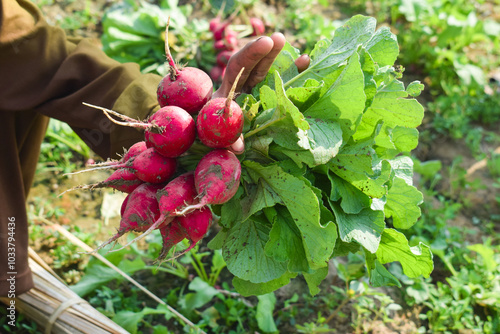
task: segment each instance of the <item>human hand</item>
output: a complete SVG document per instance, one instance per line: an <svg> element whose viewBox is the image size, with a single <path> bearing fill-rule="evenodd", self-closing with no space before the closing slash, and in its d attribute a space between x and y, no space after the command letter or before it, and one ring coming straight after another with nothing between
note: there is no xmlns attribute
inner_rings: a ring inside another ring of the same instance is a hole
<svg viewBox="0 0 500 334"><path fill-rule="evenodd" d="M251 89L265 78L271 66L285 44L286 40L283 34L279 33L275 33L268 37L264 36L252 41L247 44L230 58L226 70L222 83L218 90L214 93L213 97L227 97L236 78L241 69L245 68L238 82L236 89L236 93L242 92L249 93ZM301 72L309 66L310 59L308 55L301 55L295 62L299 72Z"/></svg>
<svg viewBox="0 0 500 334"><path fill-rule="evenodd" d="M227 97L236 78L241 69L245 68L239 80L236 88L236 92L250 92L252 88L264 79L274 61L284 46L286 41L284 35L280 33L275 33L268 37L261 37L247 44L230 58L223 81L219 89L213 95L213 97ZM296 59L295 64L300 73L309 66L310 60L309 55L302 55ZM228 148L236 154L243 154L245 147L242 135L238 140Z"/></svg>

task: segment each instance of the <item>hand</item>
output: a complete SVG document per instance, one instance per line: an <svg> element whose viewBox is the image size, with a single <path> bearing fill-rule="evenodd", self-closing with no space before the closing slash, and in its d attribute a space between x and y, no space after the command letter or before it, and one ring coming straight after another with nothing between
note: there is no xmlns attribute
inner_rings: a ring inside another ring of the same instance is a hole
<svg viewBox="0 0 500 334"><path fill-rule="evenodd" d="M261 37L247 44L240 50L231 57L228 63L223 81L219 89L214 93L213 97L226 97L229 93L237 75L244 66L245 69L238 82L236 93L242 92L249 93L251 89L265 78L272 64L284 46L286 41L284 35L280 33L275 33L268 37ZM299 72L305 70L309 65L310 60L308 55L301 55L295 62Z"/></svg>
<svg viewBox="0 0 500 334"><path fill-rule="evenodd" d="M247 44L239 51L231 57L228 63L223 81L219 89L214 93L213 97L226 97L229 93L237 75L244 66L245 69L241 76L237 85L236 92L250 92L252 88L265 78L272 64L284 46L286 41L284 35L280 33L275 33L268 37L261 37ZM296 59L295 64L300 73L309 66L310 60L309 55L302 55ZM239 139L228 148L236 154L243 154L245 146L242 134Z"/></svg>

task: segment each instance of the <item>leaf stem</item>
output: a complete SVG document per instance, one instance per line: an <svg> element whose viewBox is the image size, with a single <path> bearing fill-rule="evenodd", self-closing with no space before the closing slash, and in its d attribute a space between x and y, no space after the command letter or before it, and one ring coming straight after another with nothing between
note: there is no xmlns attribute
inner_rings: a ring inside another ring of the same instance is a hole
<svg viewBox="0 0 500 334"><path fill-rule="evenodd" d="M245 134L244 137L246 139L265 129L274 124L284 119L286 117L284 116L281 117L273 121L267 123L262 126L261 126L250 131Z"/></svg>

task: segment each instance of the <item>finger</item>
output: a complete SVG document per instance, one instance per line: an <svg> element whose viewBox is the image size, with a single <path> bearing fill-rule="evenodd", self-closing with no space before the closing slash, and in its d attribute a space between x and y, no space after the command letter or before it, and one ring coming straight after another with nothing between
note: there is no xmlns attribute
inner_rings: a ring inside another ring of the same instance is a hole
<svg viewBox="0 0 500 334"><path fill-rule="evenodd" d="M240 78L236 91L239 92L250 75L255 66L272 50L274 42L270 37L261 37L249 43L231 57L226 69L223 81L219 89L214 95L217 97L226 97L234 83L236 77L243 66L245 69Z"/></svg>
<svg viewBox="0 0 500 334"><path fill-rule="evenodd" d="M240 135L236 142L230 145L229 150L238 155L244 153L245 149L245 145L243 137L243 135Z"/></svg>
<svg viewBox="0 0 500 334"><path fill-rule="evenodd" d="M256 85L264 79L268 73L271 66L276 58L283 48L285 44L286 40L283 34L279 33L273 33L270 37L273 42L273 46L271 50L260 61L253 69L248 79L245 83L243 87L244 91L248 92Z"/></svg>
<svg viewBox="0 0 500 334"><path fill-rule="evenodd" d="M307 54L303 54L305 55L302 55L295 60L295 64L297 67L299 73L303 72L303 71L309 67L310 62L310 58Z"/></svg>

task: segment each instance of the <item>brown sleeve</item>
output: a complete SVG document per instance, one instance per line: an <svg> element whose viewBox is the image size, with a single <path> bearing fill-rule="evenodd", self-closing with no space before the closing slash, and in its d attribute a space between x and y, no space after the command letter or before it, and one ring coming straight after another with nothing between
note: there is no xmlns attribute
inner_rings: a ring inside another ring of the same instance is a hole
<svg viewBox="0 0 500 334"><path fill-rule="evenodd" d="M134 118L144 119L157 107L156 96L156 87L161 78L152 74L141 74L138 65L132 63L122 64L106 56L94 42L85 39L78 42L69 41L61 29L49 26L42 18L39 9L28 1L21 0L17 2L35 18L34 27L23 36L10 41L0 41L0 72L2 76L0 83L0 108L12 112L33 111L68 123L83 140L98 154L104 158L123 152L123 146L128 146L142 138L137 130L112 124L101 111L84 106L84 102L108 108L119 108L119 112L126 114ZM0 35L7 34L3 28ZM8 3L14 0L3 0Z"/></svg>
<svg viewBox="0 0 500 334"><path fill-rule="evenodd" d="M0 0L0 120L0 240L0 296L18 295L27 291L34 286L28 262L28 223L25 202L34 175L42 141L48 124L48 117L53 117L68 123L96 153L104 158L123 153L123 149L142 139L142 133L133 129L112 124L100 111L81 105L85 102L116 110L134 118L144 119L157 108L155 92L161 77L151 74L143 75L136 64L121 64L107 57L98 46L89 40L72 41L67 38L61 29L49 26L42 18L38 7L26 0Z"/></svg>

